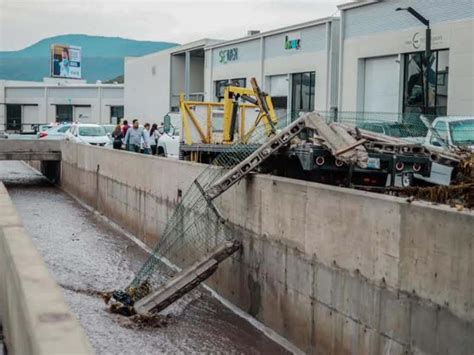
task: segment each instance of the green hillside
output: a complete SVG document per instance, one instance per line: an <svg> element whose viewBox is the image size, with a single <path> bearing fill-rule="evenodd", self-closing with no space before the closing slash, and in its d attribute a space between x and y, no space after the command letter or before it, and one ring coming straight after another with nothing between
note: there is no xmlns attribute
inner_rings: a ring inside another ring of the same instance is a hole
<svg viewBox="0 0 474 355"><path fill-rule="evenodd" d="M100 80L107 81L124 74L123 66L124 56L140 56L177 46L177 43L144 41L140 41L114 37L107 37L72 34L52 37L42 40L33 45L18 51L8 51L0 52L0 80L16 80L41 81L50 75L50 44L62 44L78 46L82 47L82 77L89 82Z"/></svg>

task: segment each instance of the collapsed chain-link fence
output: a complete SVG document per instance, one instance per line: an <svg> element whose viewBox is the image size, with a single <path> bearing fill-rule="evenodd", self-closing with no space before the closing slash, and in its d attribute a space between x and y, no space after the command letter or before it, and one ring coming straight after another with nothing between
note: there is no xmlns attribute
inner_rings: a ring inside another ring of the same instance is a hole
<svg viewBox="0 0 474 355"><path fill-rule="evenodd" d="M208 254L216 247L235 238L231 225L224 222L212 203L206 198L205 191L227 171L248 157L263 143L268 139L268 134L263 125L259 125L245 144L241 142L227 145L225 151L219 154L202 172L192 183L182 197L167 224L152 254L139 271L129 287L129 291L137 290L145 283L154 288L158 286L175 274L177 270L172 267L164 267L159 274L155 272L159 265L164 266L168 261L181 269L185 269ZM337 112L317 112L328 122L337 122L397 138L406 139L414 143L424 143L428 128L418 114L361 113L357 112ZM454 121L445 128L450 131L455 143L474 144L474 121ZM278 118L278 128L282 129L298 117L299 113L292 113L286 116ZM437 138L446 137L445 132L437 130L434 126ZM435 116L427 117L429 122L433 122Z"/></svg>
<svg viewBox="0 0 474 355"><path fill-rule="evenodd" d="M268 133L262 123L252 133L250 137L246 137L246 143L238 142L225 146L225 150L216 157L209 166L204 169L184 193L167 224L152 254L139 271L127 290L138 299L145 295L139 295L141 285L145 284L153 289L162 284L177 272L176 268L170 266L168 262L180 269L184 269L192 265L207 255L214 249L226 242L234 240L235 235L230 224L224 222L224 219L214 205L206 196L205 191L209 188L230 169L237 165L249 156L268 139ZM279 121L287 122L285 117ZM160 266L160 273L155 272Z"/></svg>

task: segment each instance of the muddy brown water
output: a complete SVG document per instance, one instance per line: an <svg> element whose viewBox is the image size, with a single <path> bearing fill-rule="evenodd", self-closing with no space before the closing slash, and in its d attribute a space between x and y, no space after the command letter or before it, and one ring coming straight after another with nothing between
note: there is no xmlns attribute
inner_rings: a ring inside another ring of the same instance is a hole
<svg viewBox="0 0 474 355"><path fill-rule="evenodd" d="M166 310L170 317L170 322L166 327L149 329L130 329L121 325L120 316L108 313L102 300L97 296L97 292L123 288L131 281L135 273L148 257L147 253L124 235L97 217L59 189L51 185L38 173L21 162L5 162L0 162L0 178L5 184L26 228L56 281L62 288L67 302L79 320L97 353L104 354L210 353L243 354L286 354L286 350L270 339L244 319L235 314L204 290L195 290Z"/></svg>

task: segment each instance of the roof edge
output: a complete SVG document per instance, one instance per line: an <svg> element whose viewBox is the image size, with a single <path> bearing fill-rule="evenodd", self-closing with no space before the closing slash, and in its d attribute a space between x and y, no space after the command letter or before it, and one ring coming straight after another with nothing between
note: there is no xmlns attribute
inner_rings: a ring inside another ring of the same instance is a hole
<svg viewBox="0 0 474 355"><path fill-rule="evenodd" d="M337 7L340 11L356 8L381 2L381 0L355 0L357 1L353 1L346 3L342 3L344 4L337 5Z"/></svg>
<svg viewBox="0 0 474 355"><path fill-rule="evenodd" d="M240 43L257 39L294 30L296 30L332 22L335 21L339 21L340 18L336 16L330 16L314 20L292 25L276 29L263 32L250 36L246 36L209 45L205 47L206 50L225 46Z"/></svg>

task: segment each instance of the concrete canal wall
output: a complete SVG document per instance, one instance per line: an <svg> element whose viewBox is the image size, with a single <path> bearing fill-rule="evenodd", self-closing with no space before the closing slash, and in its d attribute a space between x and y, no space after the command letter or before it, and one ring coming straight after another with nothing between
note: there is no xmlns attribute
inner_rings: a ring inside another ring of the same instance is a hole
<svg viewBox="0 0 474 355"><path fill-rule="evenodd" d="M0 322L3 326L8 354L93 354L88 340L75 317L66 304L61 290L52 278L30 237L25 231L5 188L0 181Z"/></svg>
<svg viewBox="0 0 474 355"><path fill-rule="evenodd" d="M472 354L474 344L474 213L416 202L408 203L404 199L276 177L255 175L230 190L217 201L223 213L236 227L243 244L243 251L239 256L225 262L208 283L223 296L292 342L305 352L321 354L403 354L407 352L431 354ZM151 246L155 244L180 196L204 167L202 165L62 142L61 187L95 208Z"/></svg>

